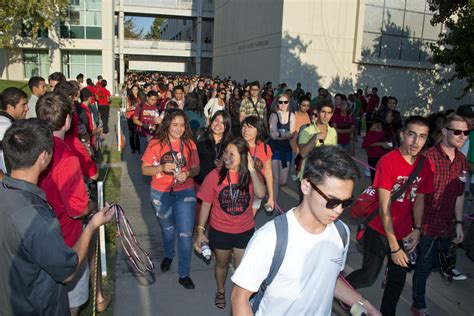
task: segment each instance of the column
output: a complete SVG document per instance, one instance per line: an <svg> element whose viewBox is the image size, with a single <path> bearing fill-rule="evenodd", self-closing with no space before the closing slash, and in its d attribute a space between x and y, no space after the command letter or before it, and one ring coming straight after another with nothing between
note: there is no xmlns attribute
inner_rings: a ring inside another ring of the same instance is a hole
<svg viewBox="0 0 474 316"><path fill-rule="evenodd" d="M199 75L201 74L201 65L202 45L202 25L203 5L202 0L198 0L198 6L197 27L197 34L196 39L197 43L196 48L196 74Z"/></svg>
<svg viewBox="0 0 474 316"><path fill-rule="evenodd" d="M119 76L120 80L119 81L120 83L124 83L125 74L124 51L124 0L120 0L119 14L118 25L118 29L119 35L118 33L119 45Z"/></svg>

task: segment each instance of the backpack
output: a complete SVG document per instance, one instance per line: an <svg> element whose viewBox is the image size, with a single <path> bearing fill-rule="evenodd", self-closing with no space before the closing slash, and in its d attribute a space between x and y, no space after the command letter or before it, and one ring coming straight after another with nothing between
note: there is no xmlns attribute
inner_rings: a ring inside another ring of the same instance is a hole
<svg viewBox="0 0 474 316"><path fill-rule="evenodd" d="M288 224L286 214L284 213L274 218L274 222L275 226L277 239L273 257L269 272L267 276L260 286L259 290L251 296L250 303L254 315L258 310L259 306L264 296L266 289L270 285L277 274L282 263L286 252L288 239ZM348 235L343 223L339 219L334 222L345 249L348 243Z"/></svg>

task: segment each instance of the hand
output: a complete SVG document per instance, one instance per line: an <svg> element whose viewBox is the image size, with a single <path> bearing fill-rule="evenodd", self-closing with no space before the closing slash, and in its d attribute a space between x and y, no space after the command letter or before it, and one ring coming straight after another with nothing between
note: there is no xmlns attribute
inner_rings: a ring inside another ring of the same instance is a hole
<svg viewBox="0 0 474 316"><path fill-rule="evenodd" d="M275 207L275 203L273 197L269 197L267 202L266 205L270 205L272 208L273 210Z"/></svg>
<svg viewBox="0 0 474 316"><path fill-rule="evenodd" d="M399 266L407 268L408 266L408 258L406 254L403 250L404 249L401 249L395 253L392 253L391 256L392 261Z"/></svg>
<svg viewBox="0 0 474 316"><path fill-rule="evenodd" d="M327 131L322 131L324 132L319 132L317 135L317 140L325 140L327 135Z"/></svg>
<svg viewBox="0 0 474 316"><path fill-rule="evenodd" d="M114 212L113 210L107 202L104 207L99 211L93 215L91 221L95 230L104 224L108 223L113 217L114 216Z"/></svg>
<svg viewBox="0 0 474 316"><path fill-rule="evenodd" d="M201 253L201 245L202 241L204 241L208 244L209 244L209 240L208 239L204 234L202 230L199 230L196 237L195 238L194 246L195 250L199 253Z"/></svg>
<svg viewBox="0 0 474 316"><path fill-rule="evenodd" d="M385 149L390 149L391 148L387 142L383 142L381 147L383 147Z"/></svg>
<svg viewBox="0 0 474 316"><path fill-rule="evenodd" d="M463 226L459 224L456 224L456 236L452 241L453 243L458 244L462 242L464 238L464 235Z"/></svg>
<svg viewBox="0 0 474 316"><path fill-rule="evenodd" d="M420 240L420 234L421 234L419 230L417 229L415 229L408 235L403 239L410 239L412 240L410 249L409 250L409 251L413 251L417 248L416 247Z"/></svg>
<svg viewBox="0 0 474 316"><path fill-rule="evenodd" d="M249 172L255 171L255 164L252 156L249 151L247 156L248 162L248 168Z"/></svg>
<svg viewBox="0 0 474 316"><path fill-rule="evenodd" d="M176 182L181 184L184 183L187 179L189 175L189 171L183 171L181 172L176 175L175 176Z"/></svg>
<svg viewBox="0 0 474 316"><path fill-rule="evenodd" d="M162 167L162 171L165 172L169 173L173 173L175 172L176 164L174 163L165 163L161 165Z"/></svg>

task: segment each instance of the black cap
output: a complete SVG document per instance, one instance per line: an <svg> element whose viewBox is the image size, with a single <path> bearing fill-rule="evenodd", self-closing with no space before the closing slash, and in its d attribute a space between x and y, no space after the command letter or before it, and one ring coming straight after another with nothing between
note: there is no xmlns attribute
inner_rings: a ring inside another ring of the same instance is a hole
<svg viewBox="0 0 474 316"><path fill-rule="evenodd" d="M457 115L459 115L463 117L474 118L474 104L464 104L466 105L462 105L457 108Z"/></svg>

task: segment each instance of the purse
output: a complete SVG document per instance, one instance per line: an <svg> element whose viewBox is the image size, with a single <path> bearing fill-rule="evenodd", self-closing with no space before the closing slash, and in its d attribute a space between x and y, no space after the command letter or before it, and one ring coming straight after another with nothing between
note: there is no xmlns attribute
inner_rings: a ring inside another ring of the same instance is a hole
<svg viewBox="0 0 474 316"><path fill-rule="evenodd" d="M364 235L369 223L379 214L378 209L378 195L376 190L373 186L369 186L358 198L351 208L350 213L352 217L362 217L367 216L362 223L359 224L357 228L356 238L358 242L357 249L363 253ZM408 188L413 182L420 172L426 159L426 156L420 156L419 162L414 170L413 170L408 179L398 190L392 193L391 198L391 202L397 200ZM356 210L353 210L354 206ZM363 209L365 206L366 210ZM363 214L365 215L358 215Z"/></svg>

